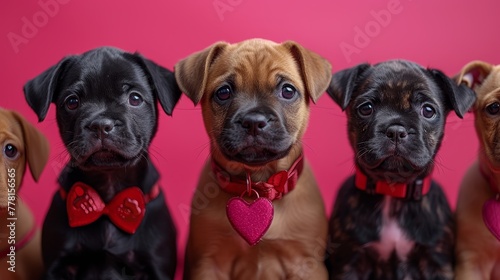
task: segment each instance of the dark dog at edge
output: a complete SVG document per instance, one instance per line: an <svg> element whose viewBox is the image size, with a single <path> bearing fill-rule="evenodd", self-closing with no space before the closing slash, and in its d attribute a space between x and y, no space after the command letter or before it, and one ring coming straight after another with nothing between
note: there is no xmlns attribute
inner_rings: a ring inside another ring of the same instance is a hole
<svg viewBox="0 0 500 280"><path fill-rule="evenodd" d="M60 133L71 159L59 176L59 191L55 193L42 229L42 247L47 279L173 279L176 265L176 231L162 192L158 184L159 174L148 157L148 147L157 129L157 100L169 116L181 94L172 72L137 54L131 54L108 46L88 51L81 55L68 56L26 84L24 89L27 102L43 122L52 101L55 105L57 122Z"/></svg>
<svg viewBox="0 0 500 280"><path fill-rule="evenodd" d="M346 111L348 122L348 137L355 154L356 174L345 181L338 193L329 225L332 251L326 260L331 279L453 279L453 274L455 226L451 210L440 186L430 178L435 164L434 158L439 148L443 136L446 117L452 109L460 118L475 101L475 94L465 86L459 86L439 70L424 68L412 62L397 60L372 65L364 64L335 73L327 92L342 109Z"/></svg>

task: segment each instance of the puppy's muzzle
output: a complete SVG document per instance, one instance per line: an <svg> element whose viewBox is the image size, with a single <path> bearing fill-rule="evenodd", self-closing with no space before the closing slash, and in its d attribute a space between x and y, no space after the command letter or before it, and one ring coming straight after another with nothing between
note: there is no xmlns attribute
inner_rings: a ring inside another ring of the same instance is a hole
<svg viewBox="0 0 500 280"><path fill-rule="evenodd" d="M271 108L264 106L261 106L243 110L235 113L234 117L226 121L223 131L218 139L221 150L229 159L239 161L248 164L261 164L283 157L289 150L293 142L292 138L287 131L283 120L279 116L277 112Z"/></svg>
<svg viewBox="0 0 500 280"><path fill-rule="evenodd" d="M129 128L128 130L126 124L120 121L106 116L99 116L87 121L85 125L83 125L80 137L76 137L79 144L71 148L76 159L82 164L87 167L94 166L119 166L126 165L133 162L142 149L142 144L135 138Z"/></svg>

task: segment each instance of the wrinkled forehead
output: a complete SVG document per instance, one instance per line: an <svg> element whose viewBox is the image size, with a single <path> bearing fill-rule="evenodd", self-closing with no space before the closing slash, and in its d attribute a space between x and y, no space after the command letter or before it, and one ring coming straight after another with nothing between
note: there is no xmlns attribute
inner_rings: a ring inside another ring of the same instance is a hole
<svg viewBox="0 0 500 280"><path fill-rule="evenodd" d="M2 142L9 139L14 139L22 142L23 141L23 132L21 127L19 123L14 119L12 117L9 112L6 112L0 111L0 145L3 144ZM0 153L3 149L3 146L0 146ZM15 144L19 144L17 143L12 143Z"/></svg>
<svg viewBox="0 0 500 280"><path fill-rule="evenodd" d="M476 93L477 93L478 97L484 96L485 97L495 96L495 97L499 98L500 90L500 66L495 66L491 72L485 79L481 85L475 89Z"/></svg>
<svg viewBox="0 0 500 280"><path fill-rule="evenodd" d="M119 80L122 80L126 82L133 83L143 79L145 75L141 68L133 61L121 55L106 55L94 56L83 56L79 65L81 70L80 77L82 80L89 79L98 79L104 82L111 82Z"/></svg>
<svg viewBox="0 0 500 280"><path fill-rule="evenodd" d="M228 81L239 90L266 91L274 88L282 81L292 82L297 87L302 88L303 86L297 64L289 52L279 44L271 43L258 43L253 42L249 43L228 46L216 61L213 63L209 77L212 84L216 86Z"/></svg>
<svg viewBox="0 0 500 280"><path fill-rule="evenodd" d="M9 111L5 111L0 108L0 133L7 133L11 134L12 133L18 135L22 135L22 131L21 126L17 120Z"/></svg>
<svg viewBox="0 0 500 280"><path fill-rule="evenodd" d="M393 104L399 104L405 108L409 108L411 100L420 99L423 101L427 101L440 102L437 92L439 90L436 84L425 73L426 70L411 64L407 66L400 64L389 63L374 66L367 74L358 91L359 96L366 98L370 98L382 103Z"/></svg>
<svg viewBox="0 0 500 280"><path fill-rule="evenodd" d="M136 88L145 90L149 89L147 77L141 68L134 62L120 55L85 55L81 56L79 60L69 67L66 72L64 78L64 89L75 92L92 92L99 91L106 92L120 90L126 88Z"/></svg>

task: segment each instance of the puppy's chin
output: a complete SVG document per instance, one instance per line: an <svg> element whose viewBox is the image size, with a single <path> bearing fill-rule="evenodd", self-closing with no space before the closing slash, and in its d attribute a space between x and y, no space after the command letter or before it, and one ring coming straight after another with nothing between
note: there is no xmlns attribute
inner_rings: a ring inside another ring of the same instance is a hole
<svg viewBox="0 0 500 280"><path fill-rule="evenodd" d="M421 176L425 176L432 168L432 163L419 163L401 156L393 155L369 163L358 159L358 164L372 179L398 183L404 183L412 181Z"/></svg>
<svg viewBox="0 0 500 280"><path fill-rule="evenodd" d="M82 157L74 161L79 168L90 171L97 170L103 170L103 171L121 168L128 167L136 165L141 157L141 155L126 155L113 151L104 149L91 153L90 155Z"/></svg>
<svg viewBox="0 0 500 280"><path fill-rule="evenodd" d="M234 161L250 166L255 166L264 165L268 163L285 157L290 151L293 145L294 141L291 137L282 136L278 137L274 135L261 135L257 136L233 137L225 136L217 139L218 148L227 160Z"/></svg>
<svg viewBox="0 0 500 280"><path fill-rule="evenodd" d="M279 151L268 149L256 147L247 147L234 154L229 154L223 151L224 156L229 160L234 161L250 166L255 166L264 165L268 163L282 158L286 156L290 152L291 147L284 150Z"/></svg>

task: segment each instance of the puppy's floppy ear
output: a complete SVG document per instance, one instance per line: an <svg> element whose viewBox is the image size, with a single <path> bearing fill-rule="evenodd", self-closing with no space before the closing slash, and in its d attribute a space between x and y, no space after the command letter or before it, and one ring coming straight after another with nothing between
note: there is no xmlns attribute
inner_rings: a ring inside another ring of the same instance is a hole
<svg viewBox="0 0 500 280"><path fill-rule="evenodd" d="M77 61L76 56L70 56L63 59L57 64L53 66L25 84L24 89L25 98L27 102L37 115L39 122L42 122L45 118L51 102L54 102L57 98L56 92L58 85L58 83L69 65Z"/></svg>
<svg viewBox="0 0 500 280"><path fill-rule="evenodd" d="M457 85L457 83L440 71L435 69L429 69L429 71L434 78L435 81L445 96L446 100L450 106L461 119L463 116L475 102L476 98L475 92L465 85L466 84Z"/></svg>
<svg viewBox="0 0 500 280"><path fill-rule="evenodd" d="M209 68L215 60L229 44L225 42L218 42L199 52L197 52L180 61L174 67L175 77L180 88L193 102L196 106L200 101L205 91Z"/></svg>
<svg viewBox="0 0 500 280"><path fill-rule="evenodd" d="M368 64L364 63L351 68L345 69L337 72L333 75L329 86L327 92L334 101L340 106L342 110L345 110L350 102L353 91L356 85L356 81L359 75L363 73L367 69L371 66Z"/></svg>
<svg viewBox="0 0 500 280"><path fill-rule="evenodd" d="M161 105L163 109L167 115L172 115L173 110L179 99L182 93L179 88L175 80L175 77L173 72L167 69L144 57L137 53L134 54L135 59L140 65L147 76L152 90L158 98ZM126 53L125 56L131 55Z"/></svg>
<svg viewBox="0 0 500 280"><path fill-rule="evenodd" d="M484 80L490 73L493 68L491 64L481 61L472 61L463 67L460 73L455 76L454 79L458 84L464 84L470 88L474 89L476 86L481 85Z"/></svg>
<svg viewBox="0 0 500 280"><path fill-rule="evenodd" d="M331 72L332 68L330 63L325 59L319 55L311 51L306 49L297 43L292 41L287 41L281 45L288 49L298 64L303 81L304 81L307 93L313 102L316 103L320 96L324 93L327 88L332 76Z"/></svg>
<svg viewBox="0 0 500 280"><path fill-rule="evenodd" d="M28 163L32 177L37 182L48 160L49 152L49 145L48 141L43 134L36 129L36 128L17 112L11 111L14 120L16 120L22 129L27 163Z"/></svg>

